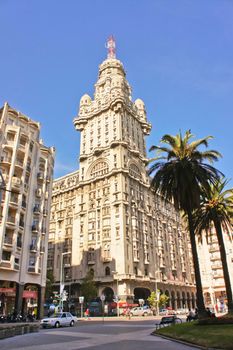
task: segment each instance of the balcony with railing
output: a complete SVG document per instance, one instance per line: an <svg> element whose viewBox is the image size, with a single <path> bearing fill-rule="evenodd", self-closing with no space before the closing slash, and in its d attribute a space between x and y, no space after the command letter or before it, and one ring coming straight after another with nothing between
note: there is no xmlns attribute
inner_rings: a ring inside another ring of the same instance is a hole
<svg viewBox="0 0 233 350"><path fill-rule="evenodd" d="M36 189L35 194L39 199L42 195L42 190L43 189L40 188Z"/></svg>
<svg viewBox="0 0 233 350"><path fill-rule="evenodd" d="M11 156L5 156L1 157L1 163L4 164L4 163L11 164L12 158Z"/></svg>
<svg viewBox="0 0 233 350"><path fill-rule="evenodd" d="M37 204L36 204L33 209L33 213L39 215L40 213L40 206Z"/></svg>
<svg viewBox="0 0 233 350"><path fill-rule="evenodd" d="M46 227L42 226L41 231L42 234L46 234L47 232L47 231Z"/></svg>
<svg viewBox="0 0 233 350"><path fill-rule="evenodd" d="M38 172L37 175L37 180L39 181L43 181L44 179L44 174L42 172Z"/></svg>
<svg viewBox="0 0 233 350"><path fill-rule="evenodd" d="M4 245L8 246L12 246L13 244L13 234L5 234L4 241Z"/></svg>
<svg viewBox="0 0 233 350"><path fill-rule="evenodd" d="M39 230L39 224L35 223L31 226L33 227L31 228L33 232L38 232Z"/></svg>
<svg viewBox="0 0 233 350"><path fill-rule="evenodd" d="M8 215L6 222L7 224L11 225L15 225L16 223L16 216L14 215Z"/></svg>
<svg viewBox="0 0 233 350"><path fill-rule="evenodd" d="M17 188L17 189L20 188L20 187L22 183L21 179L19 177L13 176L12 179L12 187Z"/></svg>
<svg viewBox="0 0 233 350"><path fill-rule="evenodd" d="M9 204L13 206L17 206L18 204L18 195L14 194L11 194L9 202Z"/></svg>
<svg viewBox="0 0 233 350"><path fill-rule="evenodd" d="M37 252L38 248L37 247L37 242L35 242L33 241L30 245L29 247L30 251L35 252Z"/></svg>
<svg viewBox="0 0 233 350"><path fill-rule="evenodd" d="M23 168L24 164L24 160L22 159L16 159L15 164L16 168L17 167Z"/></svg>
<svg viewBox="0 0 233 350"><path fill-rule="evenodd" d="M218 244L211 244L209 250L211 252L219 251L219 247Z"/></svg>
<svg viewBox="0 0 233 350"><path fill-rule="evenodd" d="M40 247L40 251L41 253L45 253L45 247L43 243Z"/></svg>

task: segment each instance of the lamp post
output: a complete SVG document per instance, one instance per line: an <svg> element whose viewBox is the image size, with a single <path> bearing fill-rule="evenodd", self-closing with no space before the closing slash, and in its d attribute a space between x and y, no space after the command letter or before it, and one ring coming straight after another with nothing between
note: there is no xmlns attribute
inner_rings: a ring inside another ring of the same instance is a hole
<svg viewBox="0 0 233 350"><path fill-rule="evenodd" d="M160 314L159 313L159 300L160 292L159 294L157 287L158 289L157 280L157 275L160 271L161 270L156 270L155 273L155 286L156 302L156 315Z"/></svg>
<svg viewBox="0 0 233 350"><path fill-rule="evenodd" d="M117 279L116 277L116 290L117 296L116 294L115 299L117 303L117 317L119 317L119 298L118 291L119 293L118 289L119 285L118 272L116 271L112 271L113 274L116 275Z"/></svg>
<svg viewBox="0 0 233 350"><path fill-rule="evenodd" d="M102 320L104 324L104 306L105 296L103 293L100 297L102 304Z"/></svg>
<svg viewBox="0 0 233 350"><path fill-rule="evenodd" d="M71 253L69 252L64 252L62 253L61 254L61 258L60 275L60 306L61 310L60 310L62 313L63 309L63 299L64 287L63 274L64 276L63 271L63 259L64 255L67 255Z"/></svg>

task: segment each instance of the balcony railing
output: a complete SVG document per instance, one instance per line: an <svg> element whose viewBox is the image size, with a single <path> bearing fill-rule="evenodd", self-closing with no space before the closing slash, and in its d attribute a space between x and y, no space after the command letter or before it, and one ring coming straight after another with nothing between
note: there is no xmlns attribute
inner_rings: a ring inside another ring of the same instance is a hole
<svg viewBox="0 0 233 350"><path fill-rule="evenodd" d="M1 162L4 163L11 163L12 158L10 157L8 157L4 156L6 157L1 157Z"/></svg>
<svg viewBox="0 0 233 350"><path fill-rule="evenodd" d="M17 177L13 176L12 179L12 185L16 187L20 187L21 185L21 179L20 179Z"/></svg>
<svg viewBox="0 0 233 350"><path fill-rule="evenodd" d="M35 214L39 214L40 213L40 209L39 205L35 205L33 209L33 211Z"/></svg>
<svg viewBox="0 0 233 350"><path fill-rule="evenodd" d="M24 161L20 159L16 159L15 164L17 166L23 167L24 163Z"/></svg>
<svg viewBox="0 0 233 350"><path fill-rule="evenodd" d="M31 245L30 243L30 251L37 251L37 247L36 243L32 243Z"/></svg>
<svg viewBox="0 0 233 350"><path fill-rule="evenodd" d="M15 218L16 220L15 216L8 215L7 222L13 224L15 224Z"/></svg>
<svg viewBox="0 0 233 350"><path fill-rule="evenodd" d="M13 245L13 235L12 237L6 236L5 236L4 240L4 244L9 245Z"/></svg>
<svg viewBox="0 0 233 350"><path fill-rule="evenodd" d="M38 172L37 175L37 179L39 180L43 180L44 178L44 174L42 172Z"/></svg>
<svg viewBox="0 0 233 350"><path fill-rule="evenodd" d="M32 227L32 231L39 231L39 225L37 224L33 224Z"/></svg>
<svg viewBox="0 0 233 350"><path fill-rule="evenodd" d="M18 196L11 195L10 199L10 203L13 204L17 205L18 203Z"/></svg>

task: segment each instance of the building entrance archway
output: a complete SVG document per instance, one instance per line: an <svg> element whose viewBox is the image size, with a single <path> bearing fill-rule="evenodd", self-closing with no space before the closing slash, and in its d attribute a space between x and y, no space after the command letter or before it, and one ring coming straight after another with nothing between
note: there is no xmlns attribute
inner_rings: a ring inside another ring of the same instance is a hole
<svg viewBox="0 0 233 350"><path fill-rule="evenodd" d="M150 296L151 292L150 290L146 288L136 287L134 290L134 301L135 303L139 303L139 299L143 299L144 301L145 302L148 298Z"/></svg>
<svg viewBox="0 0 233 350"><path fill-rule="evenodd" d="M103 295L104 293L105 297L105 301L108 302L113 302L114 293L113 289L109 287L105 287L102 292Z"/></svg>

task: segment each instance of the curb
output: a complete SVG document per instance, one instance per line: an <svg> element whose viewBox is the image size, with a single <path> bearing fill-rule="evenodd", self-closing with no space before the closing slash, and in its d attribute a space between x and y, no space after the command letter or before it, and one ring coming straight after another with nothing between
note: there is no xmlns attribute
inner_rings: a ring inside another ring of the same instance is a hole
<svg viewBox="0 0 233 350"><path fill-rule="evenodd" d="M205 350L223 350L225 349L215 348L204 347L200 345L198 345L193 343L178 339L162 335L158 334L154 334L152 331L151 335L158 337L159 337L169 340L179 343L181 343L181 344L194 347L198 349Z"/></svg>

